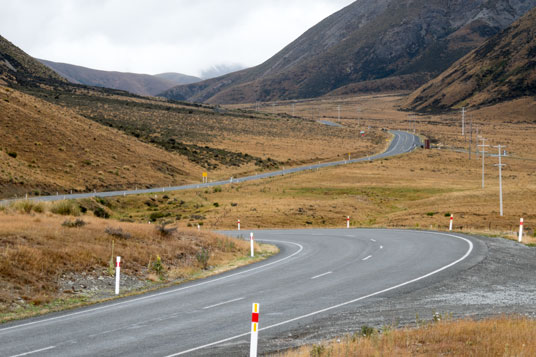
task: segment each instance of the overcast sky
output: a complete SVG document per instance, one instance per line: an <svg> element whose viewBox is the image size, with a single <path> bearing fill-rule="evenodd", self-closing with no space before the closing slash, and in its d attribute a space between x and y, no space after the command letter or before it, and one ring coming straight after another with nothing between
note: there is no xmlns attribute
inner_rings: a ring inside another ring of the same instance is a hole
<svg viewBox="0 0 536 357"><path fill-rule="evenodd" d="M98 69L153 74L165 72L177 72L200 76L214 66L236 66L249 67L262 63L319 21L355 0L138 0L0 0L0 34L34 57L84 66Z"/></svg>

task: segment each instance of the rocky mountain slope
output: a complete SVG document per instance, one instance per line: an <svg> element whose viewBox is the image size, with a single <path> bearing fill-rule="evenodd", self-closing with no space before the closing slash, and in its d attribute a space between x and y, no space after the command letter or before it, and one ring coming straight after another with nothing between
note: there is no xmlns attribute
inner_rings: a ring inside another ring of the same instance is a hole
<svg viewBox="0 0 536 357"><path fill-rule="evenodd" d="M525 96L536 96L536 9L533 9L518 21L464 57L439 76L417 90L408 98L407 107L418 110L428 110L447 109L452 107L485 105L518 98Z"/></svg>
<svg viewBox="0 0 536 357"><path fill-rule="evenodd" d="M536 5L536 0L451 0L357 0L349 6L330 16L309 30L270 59L258 66L194 84L175 87L162 93L166 98L211 103L234 103L317 97L337 90L358 91L380 91L386 89L414 89L440 73L461 57L490 37L506 27Z"/></svg>
<svg viewBox="0 0 536 357"><path fill-rule="evenodd" d="M167 73L154 75L97 70L65 63L59 63L41 59L38 60L68 80L73 83L116 89L127 91L135 94L147 96L153 96L177 85L194 83L202 80L199 78L178 73Z"/></svg>

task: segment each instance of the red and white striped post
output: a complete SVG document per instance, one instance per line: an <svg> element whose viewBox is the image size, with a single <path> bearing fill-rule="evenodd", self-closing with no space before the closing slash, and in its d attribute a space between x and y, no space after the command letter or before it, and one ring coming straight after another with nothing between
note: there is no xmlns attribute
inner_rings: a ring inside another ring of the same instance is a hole
<svg viewBox="0 0 536 357"><path fill-rule="evenodd" d="M522 218L520 218L520 224L519 233L518 242L521 243L522 241L523 233L523 229L524 219Z"/></svg>
<svg viewBox="0 0 536 357"><path fill-rule="evenodd" d="M451 214L450 217L449 231L452 231L453 227L453 214Z"/></svg>
<svg viewBox="0 0 536 357"><path fill-rule="evenodd" d="M254 257L254 234L252 231L250 234L250 245L251 253L251 257Z"/></svg>
<svg viewBox="0 0 536 357"><path fill-rule="evenodd" d="M347 216L346 220L347 224L347 229L350 228L350 216Z"/></svg>
<svg viewBox="0 0 536 357"><path fill-rule="evenodd" d="M116 261L116 265L115 284L115 294L117 295L119 294L120 286L120 273L121 257L119 256L117 256Z"/></svg>
<svg viewBox="0 0 536 357"><path fill-rule="evenodd" d="M240 231L241 230L240 219L237 220L238 231Z"/></svg>
<svg viewBox="0 0 536 357"><path fill-rule="evenodd" d="M252 306L251 332L250 355L250 357L257 357L258 333L259 311L259 304L257 303L253 303Z"/></svg>

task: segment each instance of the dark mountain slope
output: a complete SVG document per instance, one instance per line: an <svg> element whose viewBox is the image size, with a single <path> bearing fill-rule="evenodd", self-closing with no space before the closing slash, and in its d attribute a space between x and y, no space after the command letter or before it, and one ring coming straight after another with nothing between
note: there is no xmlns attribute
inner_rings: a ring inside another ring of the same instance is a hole
<svg viewBox="0 0 536 357"><path fill-rule="evenodd" d="M355 83L393 78L393 82L380 81L376 89L411 86L415 88L441 72L486 39L502 30L530 9L536 5L536 0L476 0L472 1L456 0L359 0L327 18L309 30L277 54L261 65L213 79L189 85L176 87L161 94L167 98L174 99L220 103L245 102L316 97Z"/></svg>
<svg viewBox="0 0 536 357"><path fill-rule="evenodd" d="M99 70L63 63L59 63L41 59L38 60L73 83L123 90L140 95L152 96L180 84L187 84L195 82L195 77L188 76L177 73L168 73L160 75L154 75Z"/></svg>
<svg viewBox="0 0 536 357"><path fill-rule="evenodd" d="M446 109L459 106L472 106L490 104L526 96L536 96L536 9L532 9L529 13L502 32L489 40L477 49L468 54L439 76L420 88L409 97L407 107L418 110L429 110Z"/></svg>
<svg viewBox="0 0 536 357"><path fill-rule="evenodd" d="M57 82L66 83L66 80L49 68L33 58L4 38L0 35L0 78L1 78L8 82L23 84L35 84L36 82L45 83L59 83Z"/></svg>

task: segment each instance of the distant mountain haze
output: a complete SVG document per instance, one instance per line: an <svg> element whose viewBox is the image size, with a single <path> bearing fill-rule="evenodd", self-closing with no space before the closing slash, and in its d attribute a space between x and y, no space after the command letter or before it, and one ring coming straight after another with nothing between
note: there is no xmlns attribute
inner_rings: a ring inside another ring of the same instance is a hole
<svg viewBox="0 0 536 357"><path fill-rule="evenodd" d="M316 97L332 93L343 94L386 90L415 89L439 74L463 56L512 23L536 5L536 0L450 0L359 0L328 17L305 33L267 61L258 66L189 85L181 85L163 92L162 96L172 99L214 103L231 103L282 100Z"/></svg>
<svg viewBox="0 0 536 357"><path fill-rule="evenodd" d="M98 70L70 64L54 62L41 59L37 59L66 79L73 83L123 90L139 95L152 96L180 84L188 84L202 80L199 78L178 73L165 73L156 75L140 74L123 72L107 71Z"/></svg>
<svg viewBox="0 0 536 357"><path fill-rule="evenodd" d="M519 20L497 35L493 37L461 59L439 76L415 91L408 99L407 108L424 111L449 109L464 106L470 106L487 105L528 96L536 97L536 9L533 9Z"/></svg>

